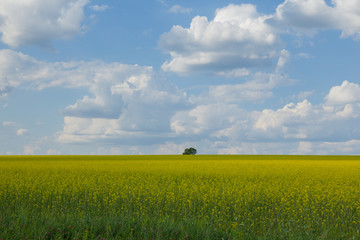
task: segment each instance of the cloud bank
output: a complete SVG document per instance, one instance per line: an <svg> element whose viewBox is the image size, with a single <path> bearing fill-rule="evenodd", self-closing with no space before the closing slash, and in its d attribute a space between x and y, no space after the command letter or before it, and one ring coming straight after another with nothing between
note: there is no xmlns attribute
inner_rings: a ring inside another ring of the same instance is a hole
<svg viewBox="0 0 360 240"><path fill-rule="evenodd" d="M51 87L74 88L88 89L89 94L84 96L75 103L65 108L62 112L64 116L64 131L60 133L58 139L62 142L85 142L106 139L116 139L133 137L139 139L146 135L150 138L170 135L170 118L178 109L182 109L186 104L186 94L170 83L155 73L151 67L123 64L115 62L111 63L105 63L101 61L83 62L55 62L51 63L37 60L27 55L10 50L0 50L0 62L4 63L0 68L0 85L7 89L20 88L31 88L40 90ZM11 93L7 90L6 94Z"/></svg>

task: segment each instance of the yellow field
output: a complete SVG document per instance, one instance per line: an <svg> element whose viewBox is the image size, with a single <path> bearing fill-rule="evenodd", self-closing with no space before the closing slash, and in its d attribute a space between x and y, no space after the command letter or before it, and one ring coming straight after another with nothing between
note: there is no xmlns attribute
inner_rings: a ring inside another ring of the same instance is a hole
<svg viewBox="0 0 360 240"><path fill-rule="evenodd" d="M268 156L110 156L77 156L37 157L0 157L0 239L153 239L341 239L360 239L360 157Z"/></svg>

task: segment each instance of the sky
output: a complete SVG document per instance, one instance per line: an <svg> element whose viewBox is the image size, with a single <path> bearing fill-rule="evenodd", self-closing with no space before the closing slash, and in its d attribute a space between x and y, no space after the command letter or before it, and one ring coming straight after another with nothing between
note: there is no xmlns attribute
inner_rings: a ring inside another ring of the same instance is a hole
<svg viewBox="0 0 360 240"><path fill-rule="evenodd" d="M194 147L201 154L360 154L360 0L277 0L271 1L177 0L0 0L0 155L39 154L181 154L185 148Z"/></svg>

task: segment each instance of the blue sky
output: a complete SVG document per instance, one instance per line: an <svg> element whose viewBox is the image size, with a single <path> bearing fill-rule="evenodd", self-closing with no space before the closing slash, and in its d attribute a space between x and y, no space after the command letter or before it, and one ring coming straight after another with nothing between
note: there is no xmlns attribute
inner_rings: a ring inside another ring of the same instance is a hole
<svg viewBox="0 0 360 240"><path fill-rule="evenodd" d="M0 1L0 154L181 154L185 147L195 147L200 154L360 154L360 0L211 1L141 0L104 1L98 0L28 0Z"/></svg>

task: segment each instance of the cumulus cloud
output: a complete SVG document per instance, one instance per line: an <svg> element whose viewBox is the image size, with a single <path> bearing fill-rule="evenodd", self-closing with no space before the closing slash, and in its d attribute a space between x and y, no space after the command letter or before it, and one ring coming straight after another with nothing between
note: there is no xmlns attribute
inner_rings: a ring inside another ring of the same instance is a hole
<svg viewBox="0 0 360 240"><path fill-rule="evenodd" d="M279 144L277 148L280 154L286 153L290 154L303 153L323 153L316 150L320 143L329 142L346 142L360 139L360 128L357 123L360 121L360 103L344 101L333 105L328 105L326 96L324 103L320 104L314 105L306 99L296 103L290 103L278 109L264 109L260 111L251 111L242 109L240 104L236 104L233 100L230 103L225 97L222 102L219 97L212 102L198 104L188 110L181 111L174 115L171 120L171 126L173 131L179 136L186 136L186 139L206 139L212 142L217 142L216 150L222 153L271 153L271 149L269 143ZM280 147L281 145L288 146L291 142L292 151L288 151ZM344 82L341 86L335 86L330 91L339 87L350 83ZM360 87L358 84L352 83L354 88ZM211 95L210 90L207 94ZM285 144L288 140L289 144Z"/></svg>
<svg viewBox="0 0 360 240"><path fill-rule="evenodd" d="M63 142L86 142L104 139L134 138L139 139L147 135L147 142L151 137L158 138L164 134L171 134L170 127L170 118L177 111L186 105L186 94L154 72L152 67L122 64L117 62L107 63L101 61L79 62L49 62L39 61L27 55L10 50L0 50L0 72L0 84L13 88L19 87L23 88L29 87L40 90L46 88L53 87L80 88L88 90L88 94L79 99L73 104L67 107L62 112L64 116L64 130L58 134L58 139Z"/></svg>
<svg viewBox="0 0 360 240"><path fill-rule="evenodd" d="M122 112L126 99L125 100L126 94L132 94L138 90L137 87L144 89L148 86L147 84L150 80L146 78L151 76L153 72L151 67L143 67L112 63L114 64L104 64L100 67L95 68L91 70L88 69L90 77L91 85L89 89L94 97L89 96L85 96L74 104L65 109L64 113L69 116L86 117L109 118L118 118Z"/></svg>
<svg viewBox="0 0 360 240"><path fill-rule="evenodd" d="M88 98L84 98L65 110L64 129L59 135L58 140L61 142L93 142L104 140L120 141L124 144L136 141L140 144L142 142L157 141L156 138L165 138L170 137L171 133L170 128L170 119L172 115L186 104L186 97L181 91L165 82L160 82L152 75L134 75L128 78L122 79L112 85L105 86L106 91L94 91L95 97L92 99ZM98 114L99 105L102 105L114 114L110 115ZM90 111L94 114L84 114L84 110ZM111 93L109 96L107 92Z"/></svg>
<svg viewBox="0 0 360 240"><path fill-rule="evenodd" d="M86 0L55 0L51 1L43 0L24 1L18 0L4 1L0 1L0 33L2 34L1 39L4 43L14 48L25 45L36 45L44 47L48 47L51 45L51 41L57 39L65 39L70 38L82 32L82 22L85 17L83 7L90 1Z"/></svg>
<svg viewBox="0 0 360 240"><path fill-rule="evenodd" d="M279 40L276 33L272 27L265 22L270 17L258 13L254 5L248 4L236 5L232 5L216 10L216 15L214 19L210 21L205 16L197 16L193 18L190 27L186 28L179 26L175 26L168 32L163 34L159 40L159 45L164 51L169 53L172 59L162 65L163 70L176 72L181 74L185 74L198 71L209 71L221 74L228 72L237 74L236 70L241 69L241 72L246 72L246 68L269 66L272 64L272 60L278 56L277 49L279 44Z"/></svg>
<svg viewBox="0 0 360 240"><path fill-rule="evenodd" d="M291 122L292 124L296 123L300 123L304 122L304 118L310 115L312 109L312 105L307 100L303 100L303 101L296 104L292 103L286 105L281 109L275 111L268 109L263 110L262 113L258 119L255 124L255 129L269 130L267 129L274 128L283 127L285 123Z"/></svg>
<svg viewBox="0 0 360 240"><path fill-rule="evenodd" d="M329 93L326 97L326 100L327 104L332 105L344 104L351 103L360 102L360 87L359 85L355 83L351 83L347 81L344 81L341 86L336 86L332 87Z"/></svg>
<svg viewBox="0 0 360 240"><path fill-rule="evenodd" d="M59 139L62 141L70 141L70 135L74 141L89 141L99 139L106 139L127 138L131 137L138 138L142 135L157 134L169 132L170 118L174 112L185 104L185 97L178 89L164 89L166 83L157 83L155 79L150 75L137 76L135 75L122 80L106 88L112 94L108 95L106 91L96 91L94 99L84 98L76 104L71 106L66 109L65 125L64 130ZM116 115L109 115L105 116L95 112L91 115L87 114L83 114L84 106L92 111L98 110L98 104L102 104ZM122 101L115 101L118 99Z"/></svg>
<svg viewBox="0 0 360 240"><path fill-rule="evenodd" d="M342 37L353 36L358 39L360 35L360 0L333 0L331 5L327 4L325 0L287 0L278 6L274 15L274 18L269 21L280 27L291 28L300 31L310 32L325 29L336 29L342 31Z"/></svg>
<svg viewBox="0 0 360 240"><path fill-rule="evenodd" d="M253 4L230 5L216 10L214 19L210 20L204 16L197 16L193 18L189 28L177 25L172 27L170 31L161 35L158 43L161 49L170 55L171 59L163 63L162 69L180 74L187 74L200 71L209 72L228 77L238 77L247 76L250 69L259 67L264 68L272 65L275 59L281 54L279 51L281 44L280 36L290 29L300 33L313 34L320 30L341 30L341 37L353 36L356 40L360 38L360 0L333 0L331 6L324 0L286 0L278 6L275 13L267 15L259 13ZM277 64L281 67L281 61ZM303 53L302 56L309 57Z"/></svg>
<svg viewBox="0 0 360 240"><path fill-rule="evenodd" d="M290 27L306 29L315 28L313 29L324 28L330 28L336 23L336 19L332 17L334 15L335 11L333 7L328 6L324 0L285 0L285 2L279 5L276 10L275 19L278 23L283 25L285 27L290 26Z"/></svg>
<svg viewBox="0 0 360 240"><path fill-rule="evenodd" d="M256 131L256 136L265 136L269 138L274 137L278 139L302 139L312 141L326 141L351 140L360 138L360 129L355 122L359 121L360 107L360 103L352 103L352 104L344 102L337 104L336 106L328 105L326 98L325 100L325 104L313 105L306 99L300 102L287 104L282 108L277 110L265 109L257 116L254 126ZM353 84L358 87L358 84Z"/></svg>
<svg viewBox="0 0 360 240"><path fill-rule="evenodd" d="M280 85L283 85L293 81L286 76L282 71L290 57L289 51L282 50L276 67L273 73L263 73L259 72L251 75L246 82L237 84L227 84L210 86L206 92L197 96L191 96L189 100L193 106L193 108L177 112L171 119L171 128L179 136L184 135L184 136L196 138L200 136L204 136L221 139L226 138L230 139L235 138L238 140L246 141L257 138L258 134L254 124L261 114L255 111L253 112L245 110L240 107L243 102L259 103L273 96L272 90Z"/></svg>

